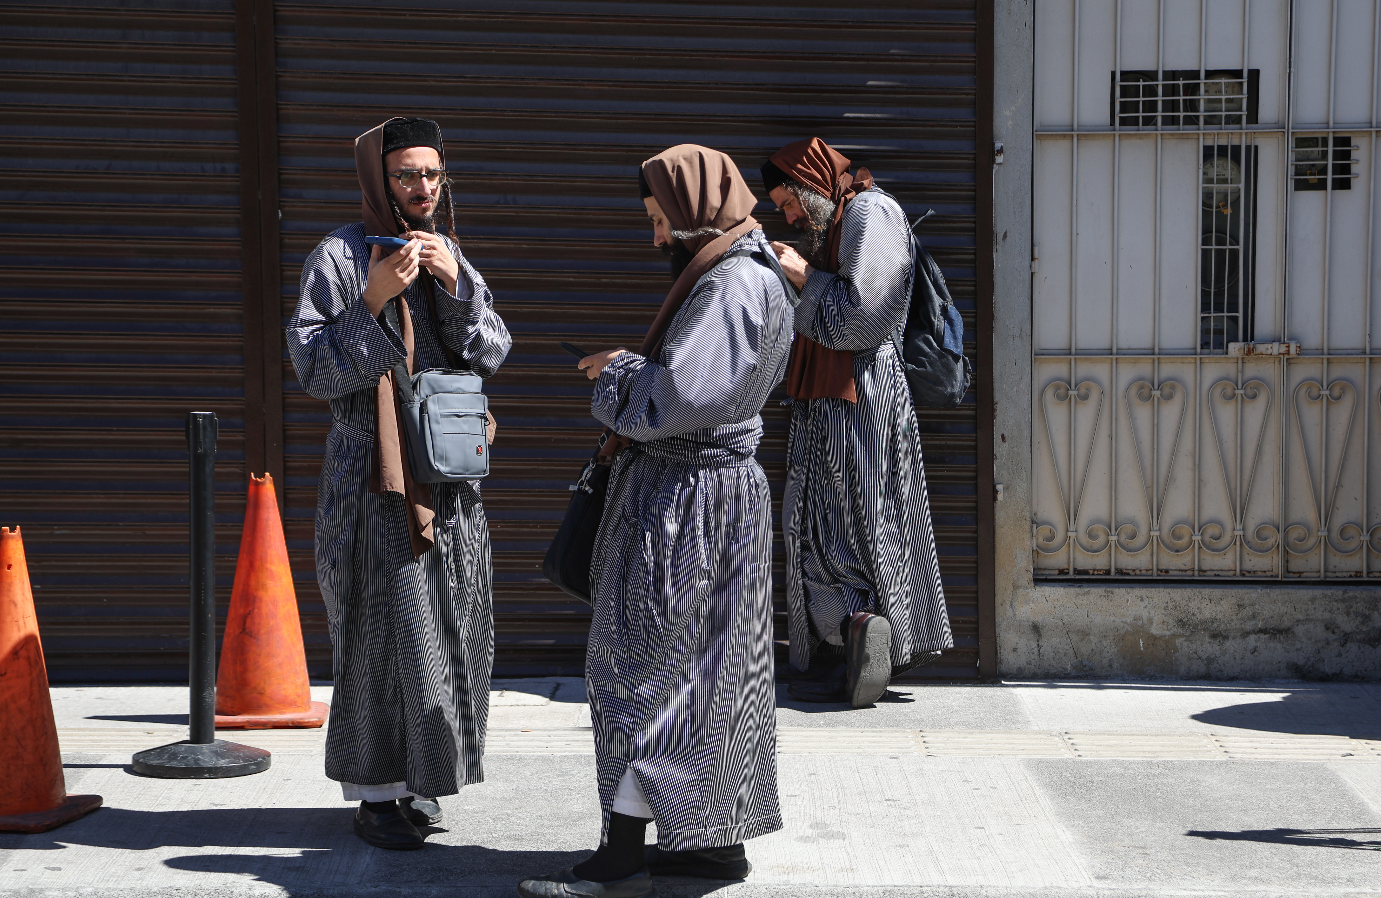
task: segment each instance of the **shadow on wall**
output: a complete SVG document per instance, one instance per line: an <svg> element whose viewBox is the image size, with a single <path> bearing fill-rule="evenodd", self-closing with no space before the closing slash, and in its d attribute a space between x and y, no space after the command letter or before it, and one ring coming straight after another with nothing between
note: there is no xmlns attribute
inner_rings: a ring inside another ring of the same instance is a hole
<svg viewBox="0 0 1381 898"><path fill-rule="evenodd" d="M1373 692L1359 688L1326 689L1296 688L1279 700L1234 705L1211 709L1191 715L1192 719L1215 726L1303 735L1331 735L1365 739L1381 738L1381 709Z"/></svg>

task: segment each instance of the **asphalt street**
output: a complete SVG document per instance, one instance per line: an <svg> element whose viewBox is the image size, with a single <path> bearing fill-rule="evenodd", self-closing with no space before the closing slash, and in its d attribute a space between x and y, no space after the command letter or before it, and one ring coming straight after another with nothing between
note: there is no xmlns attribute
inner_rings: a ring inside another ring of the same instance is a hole
<svg viewBox="0 0 1381 898"><path fill-rule="evenodd" d="M954 898L1381 895L1381 684L1129 682L1041 683L900 688L870 709L799 705L779 695L779 784L786 829L748 844L754 874L742 884L666 878L656 884L662 896L950 896ZM132 752L185 738L187 689L173 686L61 687L52 690L69 792L104 795L104 808L73 824L41 835L0 835L0 896L68 896L511 896L518 878L579 862L598 839L598 818L588 709L579 679L496 681L483 783L441 800L446 816L421 851L400 853L371 849L350 832L352 807L322 772L323 731L223 731L221 737L271 749L272 768L252 777L208 781L156 780L131 774ZM329 702L330 686L316 686L315 697Z"/></svg>

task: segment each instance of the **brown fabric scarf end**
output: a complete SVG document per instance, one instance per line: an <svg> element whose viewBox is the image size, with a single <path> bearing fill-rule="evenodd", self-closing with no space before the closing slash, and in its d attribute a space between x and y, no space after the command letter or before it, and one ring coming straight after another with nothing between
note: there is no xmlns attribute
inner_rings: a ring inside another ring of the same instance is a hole
<svg viewBox="0 0 1381 898"><path fill-rule="evenodd" d="M854 375L853 352L844 350L834 350L798 334L793 343L786 378L786 390L793 400L804 401L821 398L841 398L853 403L857 401Z"/></svg>
<svg viewBox="0 0 1381 898"><path fill-rule="evenodd" d="M403 413L393 370L388 370L379 380L376 387L376 435L370 489L375 494L393 492L401 495L407 506L406 516L414 559L420 557L435 543L434 518L429 485L415 482L407 457L401 422ZM414 370L415 340L409 307L405 297L401 295L391 301L396 305L407 355L407 369L410 374Z"/></svg>
<svg viewBox="0 0 1381 898"><path fill-rule="evenodd" d="M847 204L858 193L872 188L874 182L868 169L861 167L851 175L849 171L851 162L817 137L786 145L768 160L788 177L835 202L835 212L822 253L808 261L819 270L837 275L842 218ZM786 379L788 393L796 400L823 398L840 398L857 403L852 352L830 349L798 334L793 346Z"/></svg>

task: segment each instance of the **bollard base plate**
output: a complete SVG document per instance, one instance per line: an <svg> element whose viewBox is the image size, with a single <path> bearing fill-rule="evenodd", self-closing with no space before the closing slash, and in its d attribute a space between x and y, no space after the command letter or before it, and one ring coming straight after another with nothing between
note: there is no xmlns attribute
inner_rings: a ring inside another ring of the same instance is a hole
<svg viewBox="0 0 1381 898"><path fill-rule="evenodd" d="M138 752L133 756L132 771L139 775L162 778L204 779L237 777L259 773L270 768L271 754L266 750L218 739L211 743L193 743L186 740Z"/></svg>

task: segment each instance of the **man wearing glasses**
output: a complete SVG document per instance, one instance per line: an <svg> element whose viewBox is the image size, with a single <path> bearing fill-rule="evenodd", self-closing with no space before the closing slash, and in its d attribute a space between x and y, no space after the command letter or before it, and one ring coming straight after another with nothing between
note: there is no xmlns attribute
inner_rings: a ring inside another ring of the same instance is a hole
<svg viewBox="0 0 1381 898"><path fill-rule="evenodd" d="M422 847L422 829L443 819L436 799L480 780L494 642L490 541L477 482L417 484L405 460L396 384L426 368L462 367L488 378L505 359L512 342L484 281L459 252L439 126L431 120L394 118L356 139L356 159L364 221L332 232L303 265L300 301L286 334L299 382L310 395L330 402L333 418L320 477L315 537L318 580L327 610L333 647L334 690L325 759L327 777L341 782L345 800L361 802L354 819L355 832L370 845L396 850ZM408 242L396 251L368 245L365 237L398 237ZM437 233L438 212L444 216L446 236Z"/></svg>

